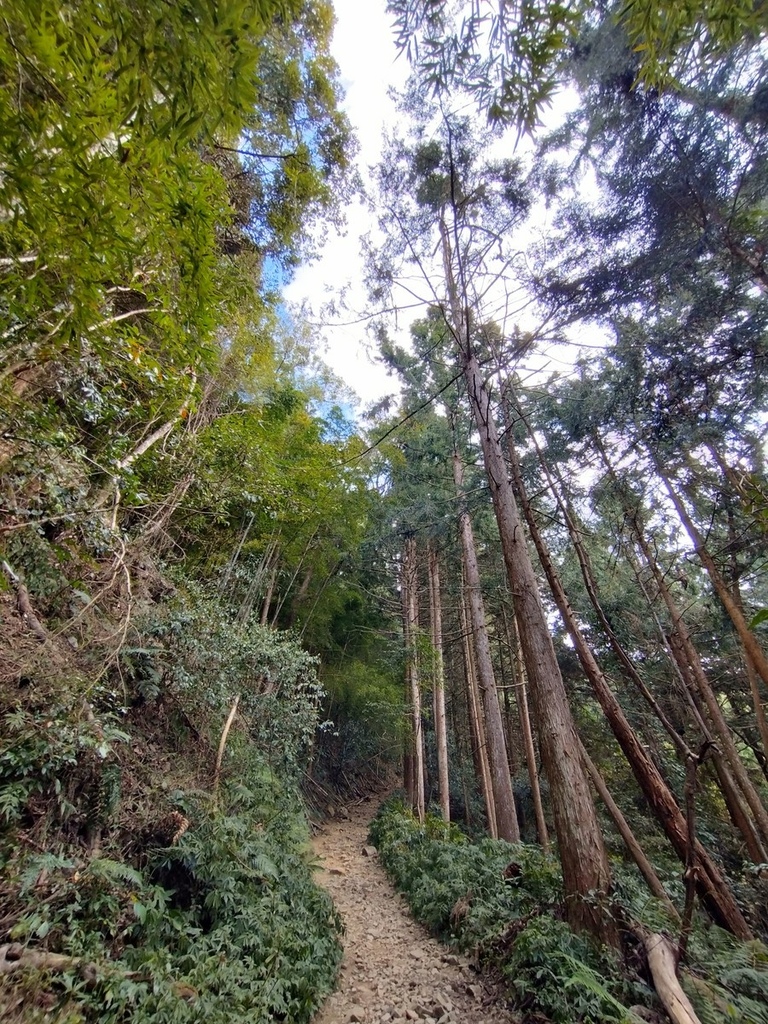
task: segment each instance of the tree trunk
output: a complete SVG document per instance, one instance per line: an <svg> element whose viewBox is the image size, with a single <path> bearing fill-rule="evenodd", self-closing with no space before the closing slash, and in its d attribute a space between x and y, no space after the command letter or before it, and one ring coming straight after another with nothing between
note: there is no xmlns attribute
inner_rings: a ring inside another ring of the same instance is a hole
<svg viewBox="0 0 768 1024"><path fill-rule="evenodd" d="M260 617L260 625L264 626L267 624L276 582L279 565L279 559L276 555L272 568L266 593L262 605Z"/></svg>
<svg viewBox="0 0 768 1024"><path fill-rule="evenodd" d="M514 445L508 432L508 452L512 477L530 533L559 611L570 636L582 667L595 695L644 795L683 863L688 855L688 838L686 821L671 791L626 717L582 633L555 568L545 541L539 530L528 499ZM700 893L716 920L741 937L749 935L749 929L725 881L702 847L701 852L708 862L707 871L699 873Z"/></svg>
<svg viewBox="0 0 768 1024"><path fill-rule="evenodd" d="M712 725L734 777L744 796L753 814L763 843L768 839L768 815L739 755L731 732L707 677L682 615L675 602L648 544L635 510L632 514L632 525L638 545L653 575L655 583L668 611L677 643L689 669L698 693L703 701Z"/></svg>
<svg viewBox="0 0 768 1024"><path fill-rule="evenodd" d="M642 579L640 569L631 553L627 552L628 559L644 596L662 642L668 653L671 666L679 682L696 726L705 742L712 745L710 756L724 800L733 824L743 837L749 855L754 863L763 863L767 860L762 846L747 813L742 806L742 797L720 750L715 743L713 735L706 719L706 714L689 666L676 635L666 635L655 609L654 603ZM694 751L689 751L681 761L686 765Z"/></svg>
<svg viewBox="0 0 768 1024"><path fill-rule="evenodd" d="M404 620L406 647L406 673L411 714L411 733L413 757L413 809L422 824L425 818L425 779L420 677L420 671L417 642L418 622L418 569L415 537L406 537L404 548L402 584L403 588Z"/></svg>
<svg viewBox="0 0 768 1024"><path fill-rule="evenodd" d="M688 998L681 987L676 975L676 959L674 950L666 937L658 933L646 933L645 944L650 972L657 992L664 1008L673 1024L702 1024Z"/></svg>
<svg viewBox="0 0 768 1024"><path fill-rule="evenodd" d="M505 741L503 723L494 673L472 525L468 511L463 507L458 517L471 629L474 645L477 677L482 693L491 780L496 812L497 829L499 837L510 842L519 842L520 837ZM458 452L454 451L453 460L454 478L457 494L461 499L463 476L461 462Z"/></svg>
<svg viewBox="0 0 768 1024"><path fill-rule="evenodd" d="M578 930L585 928L614 946L618 942L616 928L600 905L600 896L607 895L611 885L610 870L599 824L580 756L579 743L538 591L538 586L506 470L488 395L465 329L462 335L463 314L460 307L452 311L461 315L454 325L460 339L460 360L474 417L478 429L518 625L520 640L528 673L544 768L549 784L570 922ZM452 306L458 305L454 287Z"/></svg>
<svg viewBox="0 0 768 1024"><path fill-rule="evenodd" d="M657 472L662 480L694 547L695 552L710 577L711 582L739 637L746 653L763 682L768 686L768 660L754 633L750 629L740 606L734 598L706 546L704 539L690 517L680 497L674 489L670 480L652 454Z"/></svg>
<svg viewBox="0 0 768 1024"><path fill-rule="evenodd" d="M475 755L475 766L485 806L489 833L492 838L498 838L495 805L488 762L488 753L474 662L470 632L467 595L463 575L460 602L462 645L464 660L469 710L469 717Z"/></svg>
<svg viewBox="0 0 768 1024"><path fill-rule="evenodd" d="M502 613L507 637L515 655L517 700L524 751L531 790L538 837L543 850L549 852L549 836L543 809L533 736L531 727L527 696L527 685L525 668L514 619L510 623L506 610L502 604Z"/></svg>
<svg viewBox="0 0 768 1024"><path fill-rule="evenodd" d="M428 545L428 566L430 589L430 608L431 634L433 653L433 704L438 770L438 781L441 810L444 822L450 821L449 777L445 703L441 597L439 563L438 554L433 541Z"/></svg>
<svg viewBox="0 0 768 1024"><path fill-rule="evenodd" d="M673 917L679 920L680 915L665 890L652 865L646 856L619 807L615 802L601 774L583 746L582 750L584 761L596 790L606 807L635 863L646 881L652 894L664 903L665 907Z"/></svg>
<svg viewBox="0 0 768 1024"><path fill-rule="evenodd" d="M587 594L604 632L626 676L637 688L666 731L682 762L685 763L692 752L645 683L615 632L601 604L589 554L583 540L583 531L568 498L562 478L557 471L550 468L531 428L519 406L515 403L516 413L525 425L531 442L534 446L549 489L563 518L578 561ZM554 480L555 475L560 486Z"/></svg>
<svg viewBox="0 0 768 1024"><path fill-rule="evenodd" d="M505 740L507 752L509 770L513 780L518 770L517 760L515 754L515 737L513 731L513 717L510 693L512 688L505 669L505 642L503 636L497 636L498 650L498 661L501 680L500 692L503 703L503 719ZM512 654L510 650L506 651L512 663ZM514 677L514 665L512 664L512 673Z"/></svg>

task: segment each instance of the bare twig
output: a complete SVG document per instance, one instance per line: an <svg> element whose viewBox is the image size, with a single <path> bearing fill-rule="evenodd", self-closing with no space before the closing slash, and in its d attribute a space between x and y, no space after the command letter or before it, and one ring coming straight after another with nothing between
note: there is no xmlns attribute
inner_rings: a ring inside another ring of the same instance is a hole
<svg viewBox="0 0 768 1024"><path fill-rule="evenodd" d="M222 764L228 736L239 706L240 698L239 693L234 700L222 732L217 754L213 780L213 793L214 803L217 800Z"/></svg>

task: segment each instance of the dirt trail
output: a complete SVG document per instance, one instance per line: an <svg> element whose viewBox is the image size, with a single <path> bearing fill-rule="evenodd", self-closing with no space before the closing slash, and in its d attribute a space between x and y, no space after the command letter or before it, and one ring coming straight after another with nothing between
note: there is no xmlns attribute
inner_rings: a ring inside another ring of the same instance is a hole
<svg viewBox="0 0 768 1024"><path fill-rule="evenodd" d="M348 808L348 818L329 821L314 839L314 849L322 864L316 879L329 890L345 923L345 951L338 991L330 997L312 1024L415 1024L513 1024L517 1019L505 1008L503 996L492 984L480 977L468 957L455 955L430 937L410 916L404 899L395 892L376 856L364 855L369 821L376 809L375 801Z"/></svg>

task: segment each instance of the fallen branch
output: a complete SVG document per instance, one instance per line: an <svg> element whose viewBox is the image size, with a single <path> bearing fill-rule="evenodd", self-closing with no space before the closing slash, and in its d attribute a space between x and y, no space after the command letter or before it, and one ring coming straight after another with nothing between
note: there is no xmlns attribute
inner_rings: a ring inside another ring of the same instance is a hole
<svg viewBox="0 0 768 1024"><path fill-rule="evenodd" d="M27 948L18 943L9 943L0 946L0 975L10 974L18 970L29 969L59 973L70 970L75 969L87 980L96 979L96 965L92 963L85 963L79 958L37 949Z"/></svg>
<svg viewBox="0 0 768 1024"><path fill-rule="evenodd" d="M45 641L49 639L48 634L32 608L26 586L12 568L7 561L2 561L1 567L16 593L18 610L22 618L30 628L41 640Z"/></svg>

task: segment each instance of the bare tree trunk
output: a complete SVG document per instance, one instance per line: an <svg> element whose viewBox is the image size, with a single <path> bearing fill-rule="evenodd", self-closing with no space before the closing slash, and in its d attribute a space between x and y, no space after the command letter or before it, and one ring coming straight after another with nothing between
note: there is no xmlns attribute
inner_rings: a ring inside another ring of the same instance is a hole
<svg viewBox="0 0 768 1024"><path fill-rule="evenodd" d="M488 753L473 655L467 606L467 595L462 574L462 584L460 602L462 645L465 669L470 724L476 757L476 770L484 802L489 833L492 838L498 838L496 812L488 760Z"/></svg>
<svg viewBox="0 0 768 1024"><path fill-rule="evenodd" d="M276 550L267 589L262 605L260 617L260 625L265 626L267 623L277 577L279 562L279 554L276 548Z"/></svg>
<svg viewBox="0 0 768 1024"><path fill-rule="evenodd" d="M226 593L232 571L236 565L243 547L255 518L255 514L251 513L249 520L242 532L239 541L223 575L221 580L220 589L222 593Z"/></svg>
<svg viewBox="0 0 768 1024"><path fill-rule="evenodd" d="M714 730L722 747L723 753L755 819L763 844L768 838L768 815L739 755L731 732L707 677L683 617L674 600L648 544L635 510L633 514L633 528L638 545L653 575L656 586L668 610L676 640L689 668L697 690L703 701Z"/></svg>
<svg viewBox="0 0 768 1024"><path fill-rule="evenodd" d="M438 771L438 782L441 810L444 822L450 821L450 805L447 738L446 726L441 597L439 559L435 544L431 541L428 547L428 568L430 588L430 615L433 655L433 705Z"/></svg>
<svg viewBox="0 0 768 1024"><path fill-rule="evenodd" d="M720 750L715 744L714 737L706 719L706 714L689 666L676 634L667 636L656 613L653 601L642 578L640 569L631 552L627 551L627 557L646 601L662 642L668 653L671 666L679 682L696 726L704 741L711 745L711 759L724 800L733 824L741 834L753 863L765 863L766 854L752 825L737 786ZM684 750L680 761L686 765L694 754L681 739L677 751Z"/></svg>
<svg viewBox="0 0 768 1024"><path fill-rule="evenodd" d="M279 558L279 535L272 534L261 556L258 567L252 577L237 613L236 622L245 623L251 615L267 574L271 571L272 566Z"/></svg>
<svg viewBox="0 0 768 1024"><path fill-rule="evenodd" d="M413 757L413 808L420 822L425 820L425 786L420 671L417 642L418 626L418 569L415 537L406 537L404 548L402 581L404 608L404 626L406 630L406 669L411 715L411 733Z"/></svg>
<svg viewBox="0 0 768 1024"><path fill-rule="evenodd" d="M495 805L498 836L510 842L518 842L520 837L508 760L502 719L494 673L472 525L468 512L462 507L459 518L459 524L471 629L475 648L477 677L482 692L491 779ZM463 472L458 452L454 451L453 459L454 477L457 493L460 498L463 485Z"/></svg>
<svg viewBox="0 0 768 1024"><path fill-rule="evenodd" d="M449 322L459 350L459 359L473 416L479 435L485 468L494 507L528 675L544 767L549 783L564 882L569 923L578 930L586 929L612 945L618 945L618 930L600 903L611 887L610 866L584 768L580 757L579 742L538 590L538 586L507 472L487 389L471 344L469 307L465 305L467 290L463 280L460 294L454 275L451 245L446 222L440 219L444 271L450 306Z"/></svg>
<svg viewBox="0 0 768 1024"><path fill-rule="evenodd" d="M709 551L701 534L693 522L670 480L652 453L656 470L662 480L694 547L695 552L708 574L714 588L736 631L740 638L746 653L763 682L768 686L768 660L754 633L749 627L739 603L735 600Z"/></svg>
<svg viewBox="0 0 768 1024"><path fill-rule="evenodd" d="M627 676L634 683L669 735L683 764L687 764L694 753L671 722L647 686L609 623L598 597L590 559L582 538L582 532L567 496L562 479L558 474L560 489L555 484L552 471L546 461L535 436L517 404L516 411L527 427L529 436L536 449L541 467L545 475L551 492L564 519L578 559L588 595L605 633ZM733 779L718 749L714 748L711 755L721 790L732 821L743 837L750 856L755 863L765 863L766 855L744 809ZM630 560L665 644L668 648L684 688L693 704L691 694L696 690L688 678L690 670L672 649L653 611L652 604L632 559ZM712 737L696 705L692 705L695 718L705 740L712 742ZM596 443L605 464L612 471L602 444L597 437ZM752 665L747 655L747 666Z"/></svg>
<svg viewBox="0 0 768 1024"><path fill-rule="evenodd" d="M503 720L509 770L513 780L518 770L517 759L515 755L515 737L513 732L514 718L512 711L511 699L510 695L513 687L508 677L505 667L505 640L500 634L497 638L498 648L499 667L501 679L501 685L500 689L503 701ZM511 663L513 658L511 651L506 650ZM514 668L512 664L512 672L514 675Z"/></svg>
<svg viewBox="0 0 768 1024"><path fill-rule="evenodd" d="M275 627L283 607L302 569L307 556L317 535L317 528L307 540L299 560L289 581L284 588L282 596L276 603L272 616L271 626ZM310 566L297 596L305 597L311 579L312 567ZM291 625L295 618L295 599L293 600L290 615Z"/></svg>
<svg viewBox="0 0 768 1024"><path fill-rule="evenodd" d="M524 751L531 790L538 837L543 850L549 852L549 836L543 809L534 742L530 720L527 696L527 684L525 667L514 618L509 622L506 610L502 604L502 612L506 633L511 647L515 653L517 680L516 678L517 701Z"/></svg>
<svg viewBox="0 0 768 1024"><path fill-rule="evenodd" d="M307 569L300 585L291 603L290 613L288 619L288 626L291 627L295 624L300 606L307 596L314 573L313 566L310 565Z"/></svg>
<svg viewBox="0 0 768 1024"><path fill-rule="evenodd" d="M679 920L680 915L665 890L652 865L646 856L619 807L615 802L601 774L583 746L582 750L584 761L596 790L606 807L635 863L646 881L652 894L664 903L665 907L673 917Z"/></svg>
<svg viewBox="0 0 768 1024"><path fill-rule="evenodd" d="M587 594L604 632L625 674L637 688L666 731L682 762L685 763L691 751L639 674L635 665L614 631L601 604L589 554L583 540L582 529L569 500L564 482L557 471L549 466L531 428L518 404L514 405L518 416L526 426L529 438L535 449L549 489L565 522L579 565ZM555 483L555 475L560 486Z"/></svg>
<svg viewBox="0 0 768 1024"><path fill-rule="evenodd" d="M213 784L212 788L214 803L217 802L221 771L226 744L231 727L237 712L240 700L239 693L234 700L223 728L217 753L213 778Z"/></svg>
<svg viewBox="0 0 768 1024"><path fill-rule="evenodd" d="M464 814L463 819L466 825L471 828L473 819L471 811L469 789L464 768L466 751L473 764L476 779L482 793L482 779L477 752L477 741L474 733L475 725L472 716L469 693L469 688L461 621L461 599L460 597L457 615L459 619L455 633L461 640L461 666L464 671L465 686L461 687L454 685L452 699L447 707L456 753L456 763L460 776L464 805ZM454 645L445 649L448 657L448 676L454 680L458 678L457 658Z"/></svg>
<svg viewBox="0 0 768 1024"><path fill-rule="evenodd" d="M642 791L684 864L688 854L687 825L671 791L626 717L582 633L535 519L526 491L513 441L508 433L508 453L513 482L532 538L556 604L573 643L580 662L594 693ZM741 937L749 935L749 929L724 879L705 853L714 876L701 872L700 892L717 921Z"/></svg>

